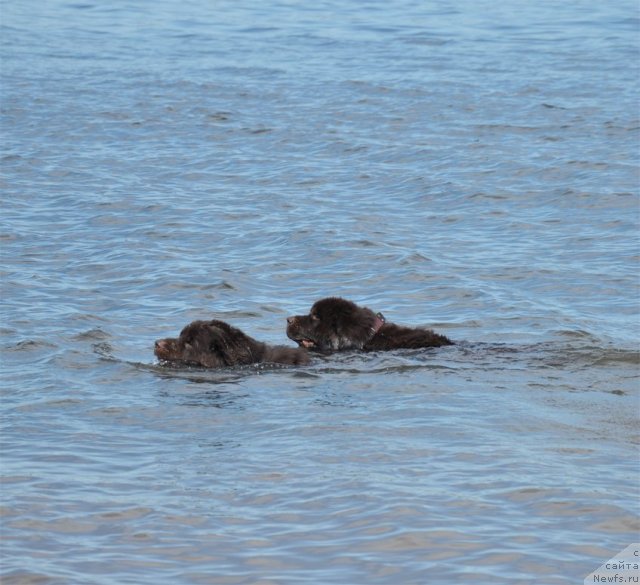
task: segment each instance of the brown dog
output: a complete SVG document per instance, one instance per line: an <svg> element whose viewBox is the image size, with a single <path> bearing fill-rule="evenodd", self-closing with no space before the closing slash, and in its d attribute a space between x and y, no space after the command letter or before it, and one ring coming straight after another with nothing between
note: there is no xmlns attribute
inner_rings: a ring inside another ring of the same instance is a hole
<svg viewBox="0 0 640 585"><path fill-rule="evenodd" d="M294 365L308 364L309 360L307 352L303 349L280 346L269 346L250 337L239 330L222 321L213 320L209 321L195 321L183 328L178 338L168 338L155 341L154 354L161 360L189 365L195 365L210 368L217 368L266 362Z"/></svg>
<svg viewBox="0 0 640 585"><path fill-rule="evenodd" d="M386 322L383 316L365 307L361 307L350 301L336 297L329 297L318 301L313 305L308 315L287 317L287 336L302 347L327 352L354 349L367 351L386 350L405 348L427 348L453 344L448 338L427 329L405 327Z"/></svg>

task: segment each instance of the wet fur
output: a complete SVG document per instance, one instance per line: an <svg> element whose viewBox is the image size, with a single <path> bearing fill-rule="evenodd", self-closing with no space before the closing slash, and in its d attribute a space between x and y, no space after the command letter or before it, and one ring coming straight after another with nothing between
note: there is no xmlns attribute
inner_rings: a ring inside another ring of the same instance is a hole
<svg viewBox="0 0 640 585"><path fill-rule="evenodd" d="M166 338L155 342L154 353L160 360L209 368L217 368L266 362L294 365L306 364L310 361L307 352L303 349L280 346L270 346L254 339L223 321L213 320L209 321L195 321L184 327L178 338Z"/></svg>
<svg viewBox="0 0 640 585"><path fill-rule="evenodd" d="M287 319L287 336L303 347L326 352L356 349L366 351L389 350L404 348L426 348L453 345L449 339L428 329L406 327L385 322L383 317L366 307L361 307L350 301L336 297L329 297L318 301L313 305L308 315L293 316Z"/></svg>

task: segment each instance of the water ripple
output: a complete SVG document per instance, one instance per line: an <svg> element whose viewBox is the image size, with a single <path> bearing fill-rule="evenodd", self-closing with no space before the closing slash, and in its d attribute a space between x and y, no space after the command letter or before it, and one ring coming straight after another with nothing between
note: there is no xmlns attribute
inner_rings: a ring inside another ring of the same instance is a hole
<svg viewBox="0 0 640 585"><path fill-rule="evenodd" d="M198 2L110 3L23 0L3 6L3 174L1 294L3 583L305 583L575 583L637 538L638 370L637 322L638 78L630 64L638 53L632 2L570 3L426 3L277 3ZM167 367L153 358L153 340L177 333L190 320L220 318L271 344L286 344L285 317L307 311L318 297L340 294L370 307L396 323L436 328L457 342L440 350L316 356L306 368L255 366L217 370Z"/></svg>

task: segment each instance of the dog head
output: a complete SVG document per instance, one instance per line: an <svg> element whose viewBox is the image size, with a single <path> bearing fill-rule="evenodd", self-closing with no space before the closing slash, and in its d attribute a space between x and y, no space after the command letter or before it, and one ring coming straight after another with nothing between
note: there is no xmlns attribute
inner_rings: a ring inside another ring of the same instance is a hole
<svg viewBox="0 0 640 585"><path fill-rule="evenodd" d="M229 366L253 361L252 349L257 343L240 331L221 321L195 321L184 327L178 338L168 338L155 341L154 353L161 360L214 368Z"/></svg>
<svg viewBox="0 0 640 585"><path fill-rule="evenodd" d="M313 305L308 315L294 316L287 318L287 333L288 337L303 347L320 351L332 351L350 349L361 349L377 332L384 323L384 318L381 314L377 314L365 307L361 307L350 301L336 297L329 297L318 301Z"/></svg>

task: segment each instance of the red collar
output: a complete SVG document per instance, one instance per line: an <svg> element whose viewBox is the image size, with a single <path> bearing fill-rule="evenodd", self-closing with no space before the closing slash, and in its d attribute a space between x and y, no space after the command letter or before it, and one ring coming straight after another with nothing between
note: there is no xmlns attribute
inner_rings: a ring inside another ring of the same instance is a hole
<svg viewBox="0 0 640 585"><path fill-rule="evenodd" d="M385 318L379 311L376 315L376 318L371 328L372 333L372 337L374 337L385 323Z"/></svg>

